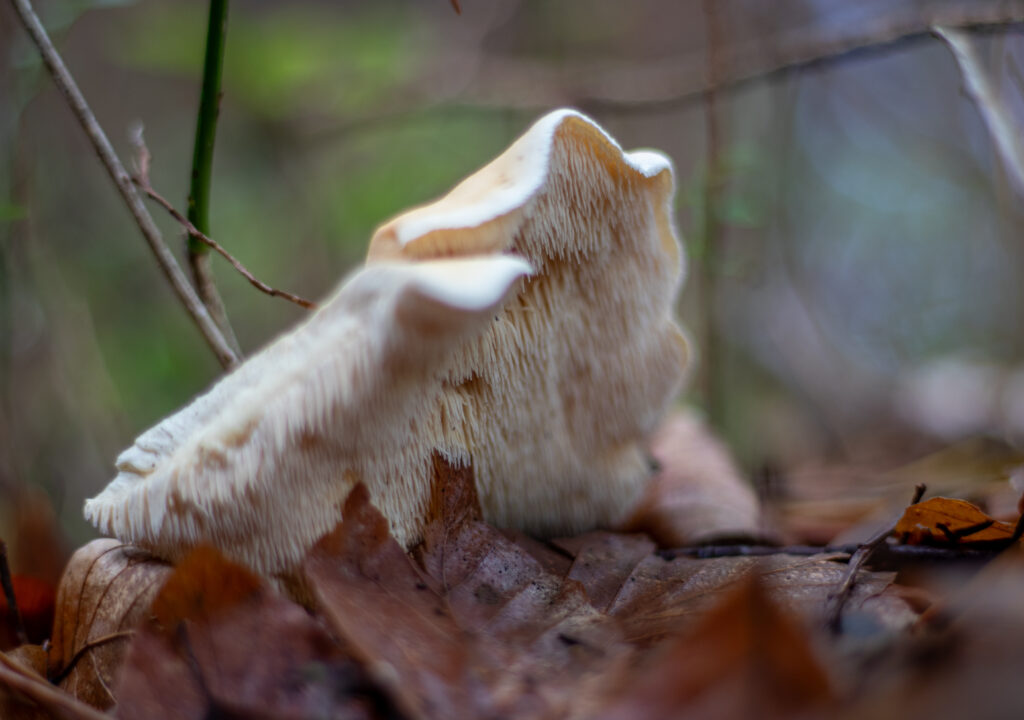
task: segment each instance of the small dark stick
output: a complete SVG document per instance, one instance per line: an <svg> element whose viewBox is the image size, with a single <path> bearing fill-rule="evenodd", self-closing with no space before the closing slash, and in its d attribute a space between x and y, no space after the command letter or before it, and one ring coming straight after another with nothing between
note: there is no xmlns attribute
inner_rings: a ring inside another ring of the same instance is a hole
<svg viewBox="0 0 1024 720"><path fill-rule="evenodd" d="M950 541L954 543L986 529L992 526L995 521L990 519L956 530L951 530L947 524L943 523L937 523L937 526Z"/></svg>
<svg viewBox="0 0 1024 720"><path fill-rule="evenodd" d="M15 631L17 639L20 644L28 644L28 639L21 614L16 601L11 574L8 562L6 544L0 539L0 580L6 600L8 609L8 621Z"/></svg>
<svg viewBox="0 0 1024 720"><path fill-rule="evenodd" d="M845 605L852 593L856 583L856 576L869 559L894 531L899 520L892 525L880 531L865 543L860 546L850 558L847 569L837 590L831 597L831 604L826 619L826 625L834 633L838 634L841 629L842 612ZM922 482L916 486L911 504L917 504L927 488Z"/></svg>
<svg viewBox="0 0 1024 720"><path fill-rule="evenodd" d="M1009 543L1012 544L1018 542L1024 534L1024 513L1018 519Z"/></svg>
<svg viewBox="0 0 1024 720"><path fill-rule="evenodd" d="M922 499L927 489L927 485L924 483L919 483L915 485L915 490L910 503L912 505L919 503Z"/></svg>

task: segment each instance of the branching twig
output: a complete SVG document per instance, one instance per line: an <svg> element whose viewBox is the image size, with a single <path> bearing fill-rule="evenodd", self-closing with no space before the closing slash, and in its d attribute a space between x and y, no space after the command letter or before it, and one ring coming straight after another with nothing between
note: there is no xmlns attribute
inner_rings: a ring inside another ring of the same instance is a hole
<svg viewBox="0 0 1024 720"><path fill-rule="evenodd" d="M137 134L134 141L137 145L139 154L137 165L138 172L130 178L146 195L164 208L185 229L189 236L204 244L222 256L257 289L269 295L283 298L308 309L315 308L315 304L296 295L273 288L254 277L251 272L218 243L202 232L167 200L151 187L148 175L150 153Z"/></svg>
<svg viewBox="0 0 1024 720"><path fill-rule="evenodd" d="M7 557L6 543L0 539L0 581L7 604L8 612L8 621L14 628L17 640L21 644L27 644L28 638L17 602Z"/></svg>
<svg viewBox="0 0 1024 720"><path fill-rule="evenodd" d="M960 69L964 82L964 88L975 104L991 136L996 152L1018 195L1024 195L1024 148L1020 141L1021 129L999 97L969 35L964 31L949 27L935 27L934 31L948 46Z"/></svg>
<svg viewBox="0 0 1024 720"><path fill-rule="evenodd" d="M577 66L559 66L553 78L576 77L600 78L605 92L585 91L574 100L580 106L594 112L646 112L679 110L702 102L708 92L733 92L757 83L774 81L793 73L832 67L845 62L892 52L932 40L935 25L983 32L1010 29L1020 30L1024 14L1024 4L1012 1L1003 3L951 2L930 6L919 14L882 11L881 16L864 23L841 24L824 31L807 28L792 28L765 54L765 37L760 34L749 35L753 40L730 47L724 53L729 72L720 76L712 86L707 83L705 72L683 57L664 59L648 66L632 66L628 74L615 75L616 78L649 77L649 84L667 91L639 93L646 89L634 81L621 80L609 88L605 76L612 75L606 67L585 73ZM550 92L553 82L541 75L531 87L536 95ZM503 88L497 87L491 96L500 94Z"/></svg>
<svg viewBox="0 0 1024 720"><path fill-rule="evenodd" d="M221 81L227 24L228 0L210 0L206 44L190 181L187 214L188 220L203 233L210 234L209 210L213 155L221 95ZM233 348L241 355L240 349L215 283L207 245L190 233L186 238L189 265L198 294Z"/></svg>
<svg viewBox="0 0 1024 720"><path fill-rule="evenodd" d="M239 362L238 356L227 342L206 308L193 289L171 252L164 243L161 235L132 181L59 54L55 48L28 0L10 0L23 25L37 47L47 68L59 90L88 136L97 154L116 186L155 256L162 271L223 367L230 368Z"/></svg>

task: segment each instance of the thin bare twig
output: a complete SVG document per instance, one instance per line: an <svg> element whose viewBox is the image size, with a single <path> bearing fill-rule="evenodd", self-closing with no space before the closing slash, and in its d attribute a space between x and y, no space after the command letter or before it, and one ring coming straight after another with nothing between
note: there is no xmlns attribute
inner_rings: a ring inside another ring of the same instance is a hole
<svg viewBox="0 0 1024 720"><path fill-rule="evenodd" d="M74 698L51 684L0 651L0 683L27 697L46 710L59 713L59 717L72 718L79 720L110 720L110 716L95 709Z"/></svg>
<svg viewBox="0 0 1024 720"><path fill-rule="evenodd" d="M88 105L84 97L35 13L29 0L10 0L20 19L39 51L46 66L57 87L88 136L99 158L113 181L151 249L160 268L223 367L227 369L239 364L239 357L229 345L179 266L172 253L165 244L157 227L124 167Z"/></svg>
<svg viewBox="0 0 1024 720"><path fill-rule="evenodd" d="M924 496L924 495L927 490L927 485L924 483L917 483L915 486L914 493L911 500L910 504L914 505L920 502Z"/></svg>
<svg viewBox="0 0 1024 720"><path fill-rule="evenodd" d="M168 212L186 231L190 236L203 243L223 257L257 289L269 295L285 299L307 309L315 309L315 304L296 295L273 288L258 279L222 246L202 232L165 198L152 188L149 179L150 153L141 139L140 134L136 134L134 141L138 148L137 173L130 178L148 197L156 202Z"/></svg>
<svg viewBox="0 0 1024 720"><path fill-rule="evenodd" d="M850 558L847 569L836 592L830 598L831 603L826 618L826 626L834 633L839 633L841 629L842 612L854 589L857 575L875 552L884 545L888 537L892 535L902 517L902 512L900 517L895 522L879 531L865 543L859 546L855 553ZM915 486L911 504L916 504L924 494L927 488L922 482Z"/></svg>
<svg viewBox="0 0 1024 720"><path fill-rule="evenodd" d="M987 72L968 33L951 27L934 27L934 33L946 43L958 65L964 81L964 89L975 104L987 127L997 154L1018 195L1024 195L1024 148L1020 141L1021 129L1002 101Z"/></svg>
<svg viewBox="0 0 1024 720"><path fill-rule="evenodd" d="M924 545L887 545L880 545L870 559L871 567L881 570L896 570L908 565L925 564L934 565L943 563L952 564L958 563L983 564L993 559L1005 549L1005 545L998 547L936 547ZM679 557L689 557L700 559L727 557L760 557L780 554L803 556L823 554L842 554L852 557L862 545L854 544L821 546L727 545L707 545L677 548L659 551L659 556L667 560Z"/></svg>
<svg viewBox="0 0 1024 720"><path fill-rule="evenodd" d="M26 644L28 639L22 617L16 600L11 573L8 563L6 545L4 541L0 539L0 581L7 604L8 621L14 628L17 640L21 644Z"/></svg>
<svg viewBox="0 0 1024 720"><path fill-rule="evenodd" d="M596 89L586 88L574 99L577 104L590 111L641 112L678 110L702 102L708 92L733 92L760 82L771 82L793 73L832 67L842 63L889 53L932 40L934 26L953 27L981 32L1019 30L1024 19L1024 4L1016 0L1001 3L957 2L951 1L933 4L919 13L883 10L866 22L846 23L827 29L803 27L790 28L772 46L772 52L765 53L765 35L740 33L753 39L723 49L723 64L730 69L718 77L713 85L708 84L706 72L686 56L665 58L647 65L631 66L628 73L618 73L608 66L593 68L586 74L580 66L561 65L548 76L540 75L533 84L525 86L535 95L548 94L559 77L584 77L599 85ZM490 97L500 96L504 86L492 86ZM647 83L635 83L635 77L646 77ZM520 94L518 99L529 101Z"/></svg>
<svg viewBox="0 0 1024 720"><path fill-rule="evenodd" d="M1010 539L1010 546L1018 542L1024 534L1024 513L1018 519L1015 525L1015 527Z"/></svg>
<svg viewBox="0 0 1024 720"><path fill-rule="evenodd" d="M831 596L829 611L826 616L826 625L832 632L837 633L841 631L842 612L854 589L857 575L873 554L887 539L895 527L895 523L880 531L857 549L850 559L845 573L835 593Z"/></svg>

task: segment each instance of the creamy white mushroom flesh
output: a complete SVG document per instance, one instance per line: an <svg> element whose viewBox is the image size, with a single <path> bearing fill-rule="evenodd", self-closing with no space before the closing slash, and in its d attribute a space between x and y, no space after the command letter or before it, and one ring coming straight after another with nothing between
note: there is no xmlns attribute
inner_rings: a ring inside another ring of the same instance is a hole
<svg viewBox="0 0 1024 720"><path fill-rule="evenodd" d="M673 318L673 307L683 276L682 254L672 218L673 174L668 158L650 151L626 153L593 121L573 111L560 110L543 117L507 151L434 203L413 210L380 227L371 242L368 261L404 259L413 261L486 252L509 252L526 258L536 270L520 293L505 305L489 330L456 350L444 383L444 422L438 443L445 455L473 465L485 517L496 524L548 536L616 525L636 505L650 471L642 447L678 391L687 359L687 344Z"/></svg>

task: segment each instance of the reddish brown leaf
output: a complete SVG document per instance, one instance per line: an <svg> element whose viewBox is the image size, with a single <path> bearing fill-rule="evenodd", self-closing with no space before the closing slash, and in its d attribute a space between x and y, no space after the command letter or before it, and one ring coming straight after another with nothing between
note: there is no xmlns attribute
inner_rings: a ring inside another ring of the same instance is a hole
<svg viewBox="0 0 1024 720"><path fill-rule="evenodd" d="M638 507L623 528L626 532L648 532L662 547L677 547L727 538L759 538L769 534L763 525L759 504L751 486L741 476L727 449L693 413L676 413L665 421L651 440L650 451L660 465Z"/></svg>
<svg viewBox="0 0 1024 720"><path fill-rule="evenodd" d="M245 568L225 560L219 551L208 547L201 547L192 551L176 566L175 570L164 583L152 603L151 612L157 627L171 637L176 633L179 625L185 621L208 622L224 611L235 607L259 593L263 584L260 578Z"/></svg>
<svg viewBox="0 0 1024 720"><path fill-rule="evenodd" d="M45 677L47 661L45 652L40 646L25 645L8 653L0 653L0 718L7 720L39 720L56 717L65 720L102 720L108 717L50 684Z"/></svg>
<svg viewBox="0 0 1024 720"><path fill-rule="evenodd" d="M640 668L626 673L619 683L602 718L675 718L683 716L705 718L788 718L809 710L819 710L833 699L829 678L812 651L803 629L773 602L755 572L745 575L699 622L693 630L669 641Z"/></svg>
<svg viewBox="0 0 1024 720"><path fill-rule="evenodd" d="M58 584L69 555L65 539L48 495L39 489L22 487L14 489L5 499L9 516L2 530L2 537L7 541L11 571L15 574L37 578L54 587Z"/></svg>
<svg viewBox="0 0 1024 720"><path fill-rule="evenodd" d="M481 682L461 630L453 620L447 608L396 541L390 537L386 520L370 503L366 488L360 484L350 493L343 510L344 521L312 550L302 568L320 609L332 626L398 700L401 707L414 716L449 717L472 714L472 708L480 708Z"/></svg>
<svg viewBox="0 0 1024 720"><path fill-rule="evenodd" d="M448 511L427 529L424 545L416 552L423 568L416 567L387 535L385 520L369 504L365 491L354 491L344 510L345 521L310 557L305 568L323 609L336 631L352 644L370 667L390 667L395 673L383 679L408 712L429 717L508 715L518 717L556 716L565 714L575 701L578 688L572 683L624 654L617 626L591 607L579 583L546 572L537 559L496 530L463 512L473 493L452 486ZM473 481L463 474L449 478L454 483Z"/></svg>
<svg viewBox="0 0 1024 720"><path fill-rule="evenodd" d="M72 556L58 590L57 607L51 650L51 673L61 677L60 686L75 697L102 710L114 704L115 698L111 692L117 671L124 657L131 632L148 613L152 599L172 568L142 552L111 539L100 539L87 544Z"/></svg>
<svg viewBox="0 0 1024 720"><path fill-rule="evenodd" d="M606 613L620 620L628 642L646 646L678 631L687 622L698 618L755 569L761 571L763 584L773 599L789 608L810 625L820 624L826 616L829 598L842 581L845 565L836 562L836 555L797 556L775 555L762 558L732 557L705 559L641 553L640 540L614 534L594 533L569 542L558 541L578 557L569 576L581 580L589 596L598 599ZM883 592L892 582L892 574L863 572L860 576L846 612L865 612L874 618L880 628L899 629L908 626L917 617L897 594Z"/></svg>
<svg viewBox="0 0 1024 720"><path fill-rule="evenodd" d="M33 673L44 682L46 673L46 653L39 645L23 645L18 648L5 653L5 657L15 662L18 666L7 666L8 673L0 672L0 718L7 720L35 720L48 717L46 712L37 704L9 684L17 669L23 668L22 675ZM0 659L2 665L4 659Z"/></svg>
<svg viewBox="0 0 1024 720"><path fill-rule="evenodd" d="M558 553L533 540L525 547L481 520L473 510L476 501L472 473L447 476L452 501L444 515L426 528L424 542L415 554L435 591L442 596L458 626L479 634L481 647L495 640L503 650L514 646L520 656L538 662L548 669L582 670L586 663L579 664L587 655L598 660L621 650L619 628L595 610L580 583L566 576L567 563L563 554L561 563L551 557ZM540 682L527 674L524 682ZM550 572L549 568L563 569L558 574ZM501 659L502 666L510 661Z"/></svg>
<svg viewBox="0 0 1024 720"><path fill-rule="evenodd" d="M912 544L949 545L967 546L1009 542L1014 531L1013 525L992 519L976 506L964 500L941 497L935 497L907 507L894 530L894 534Z"/></svg>
<svg viewBox="0 0 1024 720"><path fill-rule="evenodd" d="M1021 690L1021 669L1024 665L1024 561L1018 550L1003 554L967 582L959 578L958 587L934 627L924 626L891 651L873 661L861 683L862 690L843 717L852 720L863 718L1024 718L1024 694Z"/></svg>
<svg viewBox="0 0 1024 720"><path fill-rule="evenodd" d="M13 575L12 581L15 598L29 642L39 644L49 638L53 624L56 595L54 587L42 580L22 575ZM0 592L0 650L12 649L18 645L16 628L12 626L6 597Z"/></svg>
<svg viewBox="0 0 1024 720"><path fill-rule="evenodd" d="M127 718L166 717L192 718L227 717L265 718L336 717L374 717L374 710L387 707L359 668L302 607L275 593L251 572L224 559L216 550L198 549L185 558L163 586L153 603L153 619L140 628L131 644L117 687L118 715Z"/></svg>
<svg viewBox="0 0 1024 720"><path fill-rule="evenodd" d="M656 546L645 536L598 532L570 538L557 540L556 544L575 558L567 576L582 583L592 604L599 610L607 612L621 591L624 580L628 578L637 564L654 553Z"/></svg>

